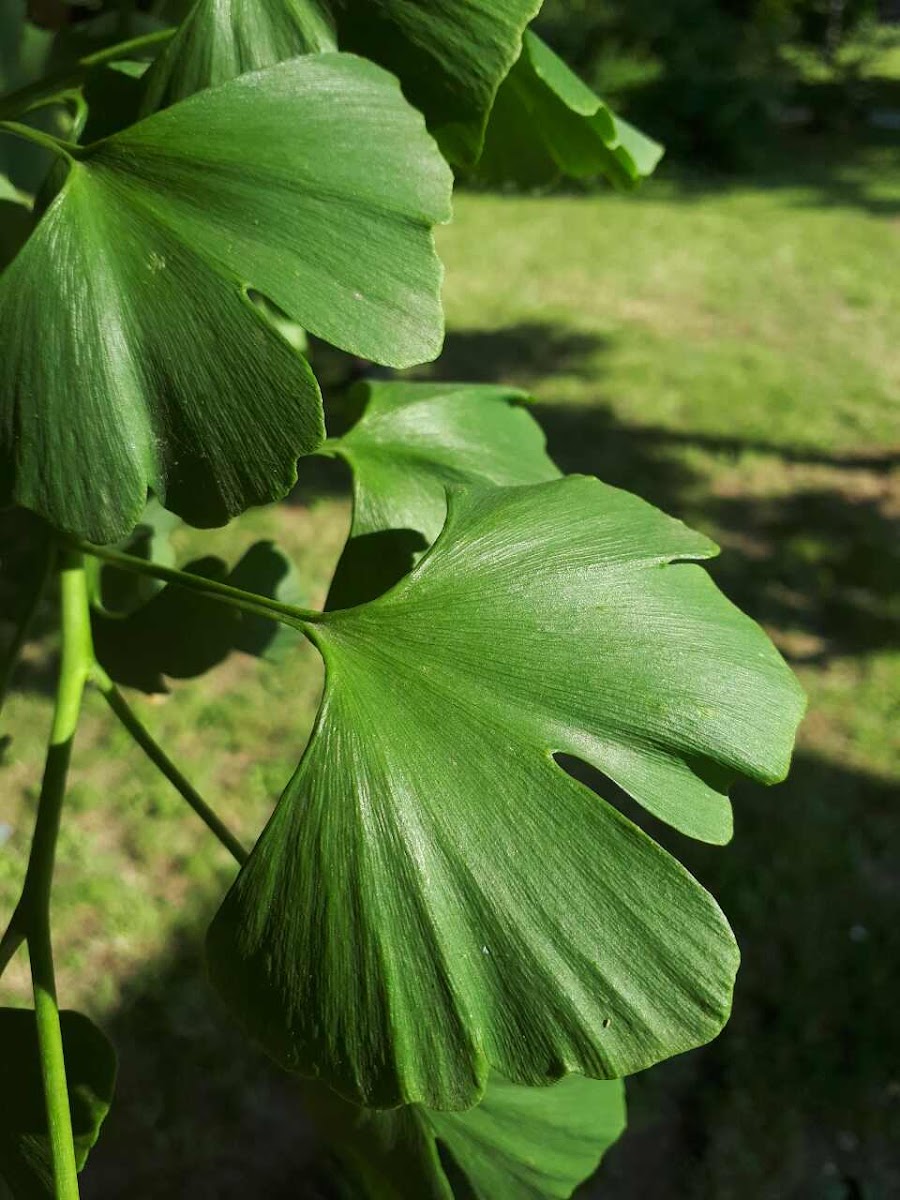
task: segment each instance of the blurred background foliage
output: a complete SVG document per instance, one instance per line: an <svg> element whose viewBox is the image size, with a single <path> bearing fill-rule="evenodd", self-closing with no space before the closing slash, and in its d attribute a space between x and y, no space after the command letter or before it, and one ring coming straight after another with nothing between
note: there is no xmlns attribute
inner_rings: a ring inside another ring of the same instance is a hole
<svg viewBox="0 0 900 1200"><path fill-rule="evenodd" d="M726 168L751 168L773 143L781 127L800 124L813 128L840 128L861 120L873 101L897 90L878 75L893 51L900 50L898 31L880 18L889 8L875 0L671 0L663 5L651 0L547 0L538 21L547 40L626 116L647 128L666 144L671 155Z"/></svg>

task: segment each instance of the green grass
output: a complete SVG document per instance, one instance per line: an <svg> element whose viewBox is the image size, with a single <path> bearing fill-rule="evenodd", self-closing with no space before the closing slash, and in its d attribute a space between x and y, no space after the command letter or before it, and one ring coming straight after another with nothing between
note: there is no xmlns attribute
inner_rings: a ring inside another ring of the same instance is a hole
<svg viewBox="0 0 900 1200"><path fill-rule="evenodd" d="M776 164L754 184L664 176L639 196L457 197L455 223L441 233L449 330L446 356L423 375L518 382L532 391L553 452L566 469L591 472L646 496L716 537L725 549L714 570L724 590L768 627L800 673L812 699L791 781L777 790L739 790L736 841L726 850L677 846L732 917L745 953L733 1022L714 1046L645 1075L632 1084L632 1129L602 1174L603 1196L673 1198L885 1197L900 1194L897 980L900 840L894 807L900 764L900 549L900 322L895 269L900 243L900 169L886 146L848 146ZM199 931L233 872L232 864L92 697L79 741L60 849L55 905L62 999L105 1020L124 1049L123 1102L96 1157L94 1195L159 1196L167 1184L180 1194L293 1196L289 1166L297 1161L291 1096L231 1030L199 982ZM305 744L322 675L314 654L303 647L276 668L237 656L200 681L175 684L170 697L133 703L217 809L248 843L260 827ZM3 822L12 830L0 858L0 905L11 905L23 870L49 712L46 646L31 652L7 715ZM255 537L274 536L295 556L311 603L320 602L346 529L349 503L339 479L320 499L304 486L292 504L258 512L212 539L231 559ZM3 985L15 1003L27 996L27 972L18 960ZM198 535L181 535L184 554L207 542ZM178 1098L166 1079L178 1071Z"/></svg>

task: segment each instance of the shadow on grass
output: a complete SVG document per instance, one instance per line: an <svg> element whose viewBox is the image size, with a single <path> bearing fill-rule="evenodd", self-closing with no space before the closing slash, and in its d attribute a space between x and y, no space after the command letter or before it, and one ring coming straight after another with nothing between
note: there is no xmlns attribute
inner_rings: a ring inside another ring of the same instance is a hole
<svg viewBox="0 0 900 1200"><path fill-rule="evenodd" d="M783 652L795 662L822 662L829 658L859 655L900 643L900 491L892 474L900 459L897 453L835 455L757 440L684 434L656 426L624 425L606 406L567 407L538 404L534 412L547 434L549 451L564 471L593 474L613 485L631 490L714 537L724 548L724 555L710 564L711 573L735 603L781 638ZM731 461L745 453L772 457L773 483L784 466L827 469L807 476L795 471L795 490L769 496L713 494L709 485L715 461L707 474L685 462L682 452L691 447Z"/></svg>

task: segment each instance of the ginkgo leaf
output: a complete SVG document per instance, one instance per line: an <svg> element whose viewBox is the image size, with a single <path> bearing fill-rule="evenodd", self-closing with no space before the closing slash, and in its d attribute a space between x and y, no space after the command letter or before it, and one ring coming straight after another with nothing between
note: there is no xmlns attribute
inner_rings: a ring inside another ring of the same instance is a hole
<svg viewBox="0 0 900 1200"><path fill-rule="evenodd" d="M580 179L603 175L617 187L629 189L654 170L662 154L662 147L612 112L537 35L528 30L524 38L521 56L501 87L488 123L483 152L477 167L478 175L493 182L513 182L523 186L547 185L562 175Z"/></svg>
<svg viewBox="0 0 900 1200"><path fill-rule="evenodd" d="M530 1088L513 1085L494 1072L480 1105L464 1112L436 1112L418 1105L386 1111L360 1110L322 1094L322 1088L307 1097L311 1114L322 1122L325 1134L348 1164L354 1181L353 1200L454 1200L457 1194L445 1167L446 1155L464 1176L472 1200L562 1200L595 1171L605 1153L625 1129L625 1090L621 1080L591 1080L572 1075L550 1087Z"/></svg>
<svg viewBox="0 0 900 1200"><path fill-rule="evenodd" d="M570 754L596 767L653 814L695 837L722 842L731 832L727 786L739 773L768 783L784 777L803 701L799 686L763 632L724 598L701 567L680 560L710 557L713 543L631 495L581 476L542 484L454 492L439 540L405 579L373 602L305 620L326 661L326 687L314 734L272 818L212 923L208 941L210 976L243 1025L283 1065L326 1083L354 1102L376 1107L419 1102L436 1109L464 1109L479 1100L492 1067L514 1083L539 1084L572 1072L605 1079L628 1074L712 1038L727 1018L737 957L733 936L715 902L672 857L606 802L561 769L553 755Z"/></svg>
<svg viewBox="0 0 900 1200"><path fill-rule="evenodd" d="M33 1010L4 1008L0 1010L0 1061L3 1067L0 1094L0 1195L5 1184L14 1200L53 1200L55 1193L35 1017ZM116 1055L108 1040L90 1020L77 1012L62 1011L60 1019L75 1146L76 1164L81 1171L112 1103L116 1074Z"/></svg>
<svg viewBox="0 0 900 1200"><path fill-rule="evenodd" d="M328 608L347 607L376 597L410 570L416 556L435 540L445 520L447 486L502 485L538 482L558 477L559 471L546 453L543 431L526 409L527 394L504 386L377 381L357 385L348 401L362 411L357 423L341 437L327 441L322 451L340 456L352 467L354 504L351 534L337 567L327 603Z"/></svg>
<svg viewBox="0 0 900 1200"><path fill-rule="evenodd" d="M122 614L94 610L92 617L94 649L101 666L114 681L150 693L167 693L166 677L185 679L199 676L225 660L234 650L273 660L298 643L298 632L277 622L243 612L173 584L167 584L132 611ZM189 563L183 568L191 574L213 579L261 596L296 604L301 600L299 581L290 561L269 541L254 543L230 571L222 560L212 555Z"/></svg>
<svg viewBox="0 0 900 1200"><path fill-rule="evenodd" d="M540 7L540 0L429 0L428 4L399 0L197 0L174 37L149 72L143 110L148 112L237 75L298 55L340 47L375 61L397 75L410 102L420 109L451 162L472 163L480 152L486 121L498 88L519 55L523 31Z"/></svg>
<svg viewBox="0 0 900 1200"><path fill-rule="evenodd" d="M203 92L84 150L32 236L0 278L0 330L8 350L0 367L0 496L37 510L59 528L101 543L125 537L140 515L148 488L193 525L219 525L248 506L282 497L296 479L296 457L317 447L323 432L320 395L308 363L285 342L246 295L250 286L312 332L354 354L400 366L434 356L441 344L440 269L430 227L449 216L450 173L420 120L385 71L350 55L317 55L296 59Z"/></svg>
<svg viewBox="0 0 900 1200"><path fill-rule="evenodd" d="M226 82L242 74L267 67L302 54L327 52L338 49L327 10L320 0L197 0L180 25L177 34L157 58L146 77L141 112L150 113L204 89Z"/></svg>

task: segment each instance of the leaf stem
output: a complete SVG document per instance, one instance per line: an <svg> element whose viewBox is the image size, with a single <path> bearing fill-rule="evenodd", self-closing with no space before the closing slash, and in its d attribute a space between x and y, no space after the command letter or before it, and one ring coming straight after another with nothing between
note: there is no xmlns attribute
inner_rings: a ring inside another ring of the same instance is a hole
<svg viewBox="0 0 900 1200"><path fill-rule="evenodd" d="M37 107L56 101L61 93L79 86L89 69L120 59L138 55L168 41L177 30L173 27L129 39L95 52L82 58L72 67L33 82L0 98L0 118L18 117Z"/></svg>
<svg viewBox="0 0 900 1200"><path fill-rule="evenodd" d="M274 618L301 630L308 624L321 622L326 618L322 613L293 606L210 579L158 564L118 551L77 540L71 543L85 553L128 571L141 574L199 592L256 616Z"/></svg>
<svg viewBox="0 0 900 1200"><path fill-rule="evenodd" d="M40 146L62 157L70 163L83 155L83 148L75 144L58 139L52 135L36 128L10 120L0 120L0 132L7 132Z"/></svg>
<svg viewBox="0 0 900 1200"><path fill-rule="evenodd" d="M56 701L31 850L21 899L17 910L28 945L32 977L39 1048L50 1139L56 1200L78 1200L79 1191L62 1038L57 1004L50 924L50 903L56 848L72 743L79 716L83 694L93 660L87 585L82 555L63 550L61 560L60 580L62 623L62 650Z"/></svg>
<svg viewBox="0 0 900 1200"><path fill-rule="evenodd" d="M174 787L220 842L232 855L242 866L249 856L242 844L207 804L189 781L169 758L127 703L111 679L99 664L95 664L92 671L92 678L118 719L151 761Z"/></svg>
<svg viewBox="0 0 900 1200"><path fill-rule="evenodd" d="M55 548L51 542L48 545L42 570L15 633L0 670L0 712L1 712L15 671L23 649L38 613L56 560ZM0 951L0 970L2 970L2 951Z"/></svg>

